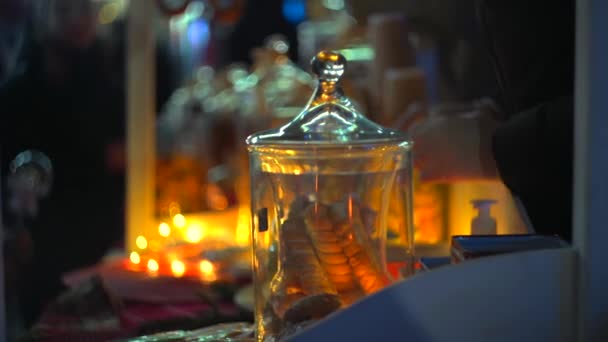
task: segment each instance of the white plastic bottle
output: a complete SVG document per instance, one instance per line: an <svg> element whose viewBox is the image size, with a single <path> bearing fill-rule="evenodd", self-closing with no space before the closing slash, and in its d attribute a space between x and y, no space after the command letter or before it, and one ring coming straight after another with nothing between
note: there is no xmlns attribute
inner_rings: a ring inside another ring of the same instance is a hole
<svg viewBox="0 0 608 342"><path fill-rule="evenodd" d="M478 199L470 201L474 208L478 210L478 215L472 219L471 226L471 235L497 235L497 224L495 218L492 217L490 213L490 209L492 205L497 203L497 200L488 199Z"/></svg>

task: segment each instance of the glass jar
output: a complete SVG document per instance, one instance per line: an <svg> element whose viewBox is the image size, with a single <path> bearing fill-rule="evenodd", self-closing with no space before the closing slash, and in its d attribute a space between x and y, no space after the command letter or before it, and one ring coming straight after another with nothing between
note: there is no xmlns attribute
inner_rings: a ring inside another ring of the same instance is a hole
<svg viewBox="0 0 608 342"><path fill-rule="evenodd" d="M413 243L411 200L411 144L403 133L377 125L358 112L343 94L339 81L345 70L346 60L341 54L320 51L313 60L312 68L320 80L310 102L300 114L284 126L252 135L247 140L250 157L252 199L253 259L255 294L255 315L258 341L267 341L279 338L383 288L402 276L390 274L387 260L387 237L389 229L395 233L391 238L399 243L408 269L412 267Z"/></svg>
<svg viewBox="0 0 608 342"><path fill-rule="evenodd" d="M307 103L310 94L314 88L314 83L310 74L297 67L288 57L289 43L285 37L279 34L268 36L263 47L258 48L253 51L254 65L251 73L235 83L235 89L240 94L238 116L235 121L238 141L236 154L237 192L239 207L238 230L250 232L250 206L251 202L250 193L249 160L245 143L246 137L257 131L279 127L293 119Z"/></svg>
<svg viewBox="0 0 608 342"><path fill-rule="evenodd" d="M166 105L158 123L156 186L156 208L155 223L149 231L140 233L148 241L146 251L141 251L142 258L149 251L163 254L175 246L186 242L210 250L211 246L242 247L249 246L248 229L238 231L239 204L237 194L237 168L233 161L236 151L234 123L239 97L232 88L232 83L248 71L240 65L236 64L217 74L211 67L201 67L196 74L196 81L177 90Z"/></svg>

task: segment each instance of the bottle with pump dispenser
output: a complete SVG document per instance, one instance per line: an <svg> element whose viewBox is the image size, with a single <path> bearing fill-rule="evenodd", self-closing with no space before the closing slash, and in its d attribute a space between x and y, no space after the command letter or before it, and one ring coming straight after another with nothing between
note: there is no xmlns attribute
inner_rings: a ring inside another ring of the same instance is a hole
<svg viewBox="0 0 608 342"><path fill-rule="evenodd" d="M496 219L492 217L490 212L491 206L497 203L497 200L487 199L478 199L476 200L472 200L471 203L474 208L478 210L478 215L472 219L471 224L471 235L497 235L497 226Z"/></svg>

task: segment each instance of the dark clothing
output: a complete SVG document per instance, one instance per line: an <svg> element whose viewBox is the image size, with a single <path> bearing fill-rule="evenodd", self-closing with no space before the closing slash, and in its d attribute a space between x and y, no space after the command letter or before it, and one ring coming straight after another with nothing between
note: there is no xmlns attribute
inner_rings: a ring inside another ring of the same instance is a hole
<svg viewBox="0 0 608 342"><path fill-rule="evenodd" d="M0 89L0 140L2 174L6 175L9 162L17 153L26 149L37 149L48 155L54 166L54 182L50 196L41 203L39 215L30 228L34 244L34 263L22 290L21 298L28 321L34 320L45 302L57 294L62 288L60 276L67 271L96 263L112 244L120 240L123 233L122 202L124 195L123 175L111 175L106 164L106 149L109 143L120 141L124 135L124 90L110 86L102 54L96 45L83 52L72 52L52 50L45 47L39 47L29 52L26 73Z"/></svg>
<svg viewBox="0 0 608 342"><path fill-rule="evenodd" d="M543 103L514 115L496 131L494 138L494 153L499 171L505 183L515 195L521 199L536 231L542 234L557 234L567 240L571 239L572 204L573 132L573 104L572 97L563 97L552 101Z"/></svg>
<svg viewBox="0 0 608 342"><path fill-rule="evenodd" d="M507 119L497 131L493 139L494 155L503 181L522 202L536 231L543 234L558 234L567 240L571 239L573 168L573 108L574 68L574 21L575 13L573 0L537 1L515 0L511 1L495 0L479 0L477 7L481 30L487 39L487 45L492 56L501 94L498 102L504 110Z"/></svg>

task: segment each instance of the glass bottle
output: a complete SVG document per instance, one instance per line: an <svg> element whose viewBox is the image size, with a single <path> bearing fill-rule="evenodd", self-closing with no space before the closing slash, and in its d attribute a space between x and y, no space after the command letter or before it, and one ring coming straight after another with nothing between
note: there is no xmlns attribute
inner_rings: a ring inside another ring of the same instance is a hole
<svg viewBox="0 0 608 342"><path fill-rule="evenodd" d="M342 55L331 52L319 52L312 61L312 68L318 79L318 85L309 103L299 115L282 127L257 133L247 139L250 156L252 200L253 260L255 292L255 313L257 341L270 341L283 337L386 286L400 277L389 274L387 260L387 233L389 228L397 234L394 240L399 242L404 256L411 257L413 244L411 200L411 144L404 133L377 125L358 112L342 91L339 82L345 71L346 61ZM410 257L407 262L407 267L413 267Z"/></svg>

